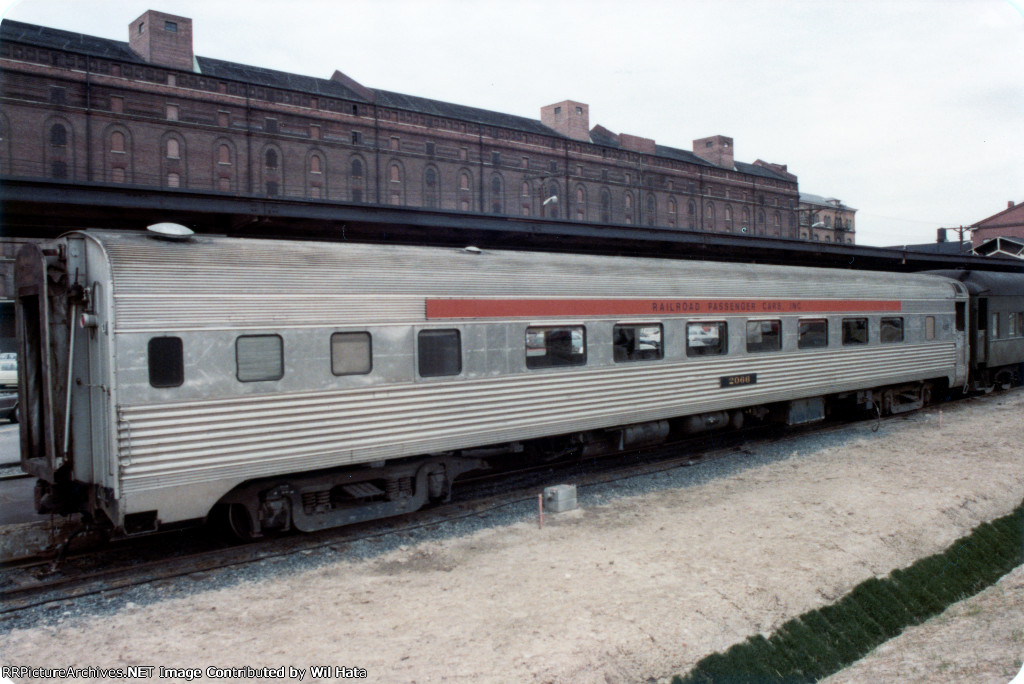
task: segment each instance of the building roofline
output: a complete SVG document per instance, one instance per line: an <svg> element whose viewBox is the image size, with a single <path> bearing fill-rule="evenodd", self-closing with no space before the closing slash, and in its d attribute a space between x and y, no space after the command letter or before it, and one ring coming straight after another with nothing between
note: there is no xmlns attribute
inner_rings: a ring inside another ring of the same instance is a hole
<svg viewBox="0 0 1024 684"><path fill-rule="evenodd" d="M448 118L486 126L491 126L568 141L572 139L544 125L537 119L380 89L366 88L376 96L376 102L362 95L353 88L338 80L303 75L197 55L194 61L201 75L248 85L258 85L353 101L364 104ZM86 56L112 59L174 71L183 71L170 66L149 64L132 50L127 42L7 19L0 22L0 41L13 42L69 52ZM735 162L732 168L717 165L701 158L690 151L657 144L655 153L650 156L771 179L797 186L797 181L774 172L765 167L745 162ZM626 150L620 146L591 140L582 144Z"/></svg>

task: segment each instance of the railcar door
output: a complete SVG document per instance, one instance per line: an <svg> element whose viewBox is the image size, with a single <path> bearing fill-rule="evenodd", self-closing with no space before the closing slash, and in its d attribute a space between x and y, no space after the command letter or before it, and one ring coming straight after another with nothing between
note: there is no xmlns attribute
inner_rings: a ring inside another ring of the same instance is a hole
<svg viewBox="0 0 1024 684"><path fill-rule="evenodd" d="M956 370L952 387L964 387L968 381L970 344L968 344L967 315L968 299L965 297L955 302L955 313L954 336L956 348Z"/></svg>
<svg viewBox="0 0 1024 684"><path fill-rule="evenodd" d="M81 240L65 240L46 245L26 244L16 258L16 307L19 353L19 390L22 399L21 458L23 470L50 483L72 479L72 465L74 478L88 481L90 462L74 463L76 439L88 436L88 405L83 405L74 370L80 370L85 362L83 354L87 346L77 319L88 297L81 284L86 276Z"/></svg>
<svg viewBox="0 0 1024 684"><path fill-rule="evenodd" d="M66 314L62 313L62 301L67 281L67 274L58 249L46 249L31 243L22 247L16 259L16 308L19 354L19 392L21 396L21 459L23 471L53 483L56 471L65 464L65 454L61 451L63 414L59 400L65 385L67 345L66 332Z"/></svg>

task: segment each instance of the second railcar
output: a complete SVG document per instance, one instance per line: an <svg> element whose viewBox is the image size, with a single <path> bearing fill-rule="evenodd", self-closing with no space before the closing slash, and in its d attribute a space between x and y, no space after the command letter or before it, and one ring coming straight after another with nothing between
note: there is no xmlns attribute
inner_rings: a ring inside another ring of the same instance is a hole
<svg viewBox="0 0 1024 684"><path fill-rule="evenodd" d="M965 270L934 271L934 273L962 282L971 296L968 326L970 337L970 389L977 391L989 391L998 386L1004 388L1020 384L1024 378L1024 274Z"/></svg>

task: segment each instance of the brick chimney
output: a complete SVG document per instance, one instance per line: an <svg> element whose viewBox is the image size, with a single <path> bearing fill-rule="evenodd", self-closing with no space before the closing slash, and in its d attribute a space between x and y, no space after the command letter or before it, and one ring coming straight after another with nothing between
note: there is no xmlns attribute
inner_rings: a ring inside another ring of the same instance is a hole
<svg viewBox="0 0 1024 684"><path fill-rule="evenodd" d="M1007 202L1007 209L1010 209L1014 207L1015 206L1015 202L1011 200Z"/></svg>
<svg viewBox="0 0 1024 684"><path fill-rule="evenodd" d="M339 70L335 70L330 80L338 83L352 90L365 99L371 102L376 102L376 93L371 89L364 86Z"/></svg>
<svg viewBox="0 0 1024 684"><path fill-rule="evenodd" d="M589 105L573 101L567 100L562 102L546 106L541 108L541 123L559 133L573 139L586 142L590 142Z"/></svg>
<svg viewBox="0 0 1024 684"><path fill-rule="evenodd" d="M619 141L621 148L629 150L652 155L656 153L656 140L623 133L619 135Z"/></svg>
<svg viewBox="0 0 1024 684"><path fill-rule="evenodd" d="M149 10L129 25L129 45L133 52L147 62L156 65L189 71L194 71L194 58L192 38L192 19Z"/></svg>
<svg viewBox="0 0 1024 684"><path fill-rule="evenodd" d="M733 139L726 136L719 135L700 139L693 140L693 153L699 157L716 165L730 169L734 168Z"/></svg>

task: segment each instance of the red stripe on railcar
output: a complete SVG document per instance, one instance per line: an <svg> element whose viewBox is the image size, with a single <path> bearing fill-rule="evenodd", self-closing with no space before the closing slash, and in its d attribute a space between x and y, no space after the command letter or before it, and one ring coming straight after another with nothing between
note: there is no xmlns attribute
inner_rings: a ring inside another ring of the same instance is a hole
<svg viewBox="0 0 1024 684"><path fill-rule="evenodd" d="M704 299L463 299L431 298L426 300L426 319L597 317L689 315L832 313L898 312L903 309L899 300L787 300L748 299L738 300Z"/></svg>

